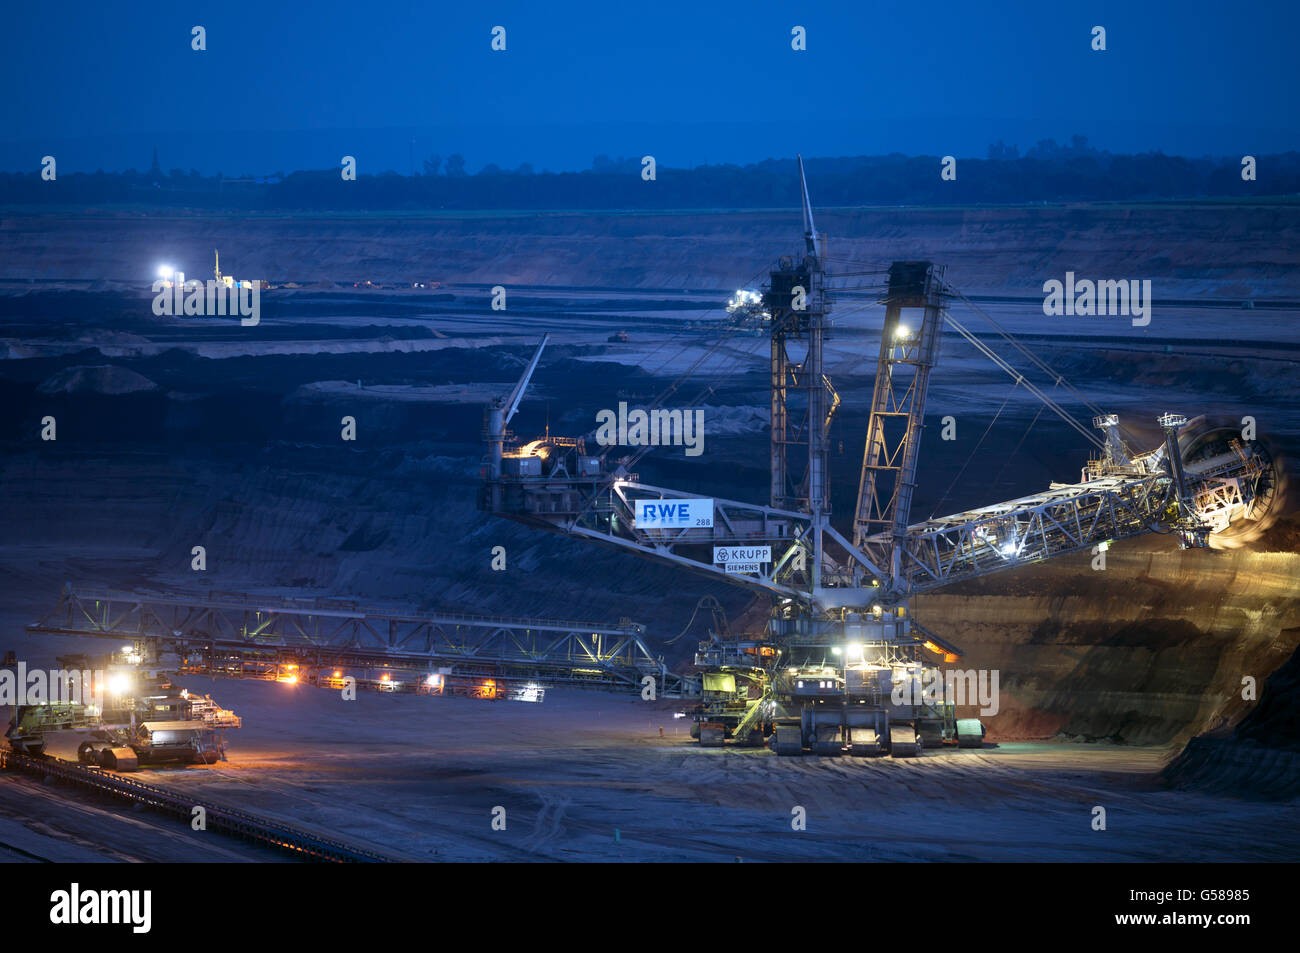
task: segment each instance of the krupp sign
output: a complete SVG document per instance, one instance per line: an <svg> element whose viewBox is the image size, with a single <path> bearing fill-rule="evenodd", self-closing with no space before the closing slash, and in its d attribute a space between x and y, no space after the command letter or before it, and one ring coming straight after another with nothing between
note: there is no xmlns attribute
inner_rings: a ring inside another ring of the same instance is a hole
<svg viewBox="0 0 1300 953"><path fill-rule="evenodd" d="M726 573L761 573L763 565L771 563L771 546L727 546L725 547L714 547L714 564L723 565Z"/></svg>

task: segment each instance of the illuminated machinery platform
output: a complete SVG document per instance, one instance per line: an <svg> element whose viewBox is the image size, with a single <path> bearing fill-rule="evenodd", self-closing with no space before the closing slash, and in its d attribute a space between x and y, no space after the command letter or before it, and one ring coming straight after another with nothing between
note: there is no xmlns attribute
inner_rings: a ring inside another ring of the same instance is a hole
<svg viewBox="0 0 1300 953"><path fill-rule="evenodd" d="M565 686L640 692L645 675L654 676L658 695L676 697L694 692L693 684L668 671L662 659L653 655L643 639L644 627L625 619L613 625L573 621L482 616L460 613L405 614L382 611L330 600L272 600L242 596L213 595L206 599L79 589L68 585L53 611L26 628L34 633L100 637L133 642L142 657L158 659L175 654L180 672L215 676L269 679L338 688L346 677L356 678L358 687L539 701L544 688Z"/></svg>

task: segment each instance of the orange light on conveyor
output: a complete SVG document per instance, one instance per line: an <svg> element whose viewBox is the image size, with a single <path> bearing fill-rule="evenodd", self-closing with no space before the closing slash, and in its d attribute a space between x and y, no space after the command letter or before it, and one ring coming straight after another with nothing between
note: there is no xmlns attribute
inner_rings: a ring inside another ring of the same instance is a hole
<svg viewBox="0 0 1300 953"><path fill-rule="evenodd" d="M944 662L949 663L954 663L958 661L960 656L947 651L942 648L931 641L928 640L923 643L923 647L935 654L943 657Z"/></svg>

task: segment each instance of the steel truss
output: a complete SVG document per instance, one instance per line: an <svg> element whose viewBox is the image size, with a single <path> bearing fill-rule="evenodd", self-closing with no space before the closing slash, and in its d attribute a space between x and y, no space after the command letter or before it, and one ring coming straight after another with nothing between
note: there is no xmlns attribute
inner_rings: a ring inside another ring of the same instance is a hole
<svg viewBox="0 0 1300 953"><path fill-rule="evenodd" d="M810 590L810 574L795 567L812 561L814 522L808 514L715 498L713 528L639 529L634 526L635 501L647 499L692 499L694 494L647 484L617 481L578 514L537 514L536 521L571 534L772 594L811 602L819 610L867 605L1090 548L1102 543L1143 534L1168 513L1172 483L1165 474L1105 478L1074 485L1059 485L1046 492L908 526L903 544L899 591L891 594L881 586L891 576L834 529L823 528L823 584ZM773 562L758 574L727 573L725 567L711 562L714 545L771 545ZM880 533L864 541L887 551L892 534Z"/></svg>
<svg viewBox="0 0 1300 953"><path fill-rule="evenodd" d="M673 696L691 688L652 653L643 638L644 627L626 620L612 625L572 621L483 616L461 613L400 614L358 607L347 603L261 600L255 602L229 598L197 599L78 589L66 586L54 611L26 628L31 632L141 640L180 655L204 649L227 660L242 654L252 659L300 659L307 664L325 666L341 664L442 668L454 675L492 675L529 679L549 685L578 685L639 691L645 675L655 676L658 694Z"/></svg>
<svg viewBox="0 0 1300 953"><path fill-rule="evenodd" d="M904 552L902 574L910 592L921 591L1093 547L1100 543L1143 534L1164 516L1171 501L1172 483L1167 476L1155 475L1139 478L1104 478L1077 485L1057 486L1047 492L909 526Z"/></svg>

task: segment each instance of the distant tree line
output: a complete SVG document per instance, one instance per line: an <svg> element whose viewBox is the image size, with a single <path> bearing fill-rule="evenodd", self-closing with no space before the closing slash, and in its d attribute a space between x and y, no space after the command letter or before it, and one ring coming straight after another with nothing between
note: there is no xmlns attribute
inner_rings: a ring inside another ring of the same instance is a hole
<svg viewBox="0 0 1300 953"><path fill-rule="evenodd" d="M794 159L771 159L748 165L707 165L688 170L658 166L655 181L643 180L641 157L596 156L591 169L580 172L536 172L528 162L510 171L491 163L471 176L461 155L426 157L422 174L408 176L389 171L344 181L337 169L256 176L202 176L194 170L162 170L59 174L55 181L43 181L39 172L0 174L0 204L70 205L135 203L177 207L253 209L632 209L751 208L790 207L800 203ZM1300 152L1256 156L1256 180L1242 180L1242 157L1190 158L1153 153L1124 155L1093 149L1078 135L1066 146L1047 139L1024 152L1000 142L989 147L987 159L958 158L953 181L941 179L941 157L892 155L810 159L807 166L818 206L1005 204L1289 196L1300 195Z"/></svg>

